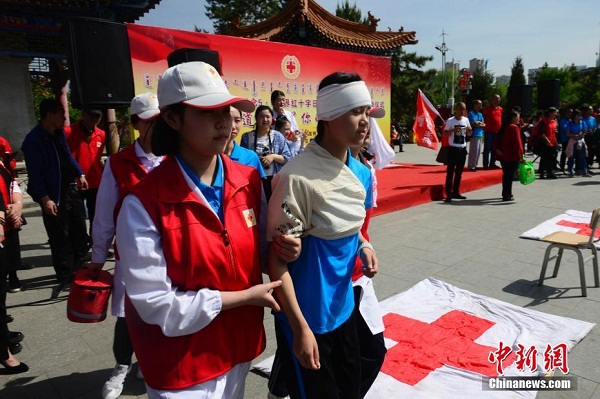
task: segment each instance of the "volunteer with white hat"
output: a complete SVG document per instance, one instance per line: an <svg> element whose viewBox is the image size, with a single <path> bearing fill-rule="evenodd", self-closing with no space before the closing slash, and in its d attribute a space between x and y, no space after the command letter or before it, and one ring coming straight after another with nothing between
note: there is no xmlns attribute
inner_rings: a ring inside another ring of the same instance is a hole
<svg viewBox="0 0 600 399"><path fill-rule="evenodd" d="M158 86L158 98L162 114L154 128L152 149L155 154L169 155L163 163L138 184L124 200L117 222L117 242L122 262L128 266L124 270L127 293L125 306L127 323L138 360L143 371L149 398L243 398L245 381L252 360L264 350L263 307L279 308L270 292L282 283L277 281L263 285L259 255L260 221L264 216L262 185L258 170L233 162L223 153L232 129L230 106L251 113L255 106L248 100L231 95L216 70L204 62L188 62L171 67L163 74Z"/></svg>
<svg viewBox="0 0 600 399"><path fill-rule="evenodd" d="M133 127L139 131L139 137L135 142L123 150L109 157L104 168L99 188L96 209L96 216L93 223L93 245L91 262L86 265L89 269L96 270L102 269L115 236L115 220L124 197L146 174L160 164L163 157L152 154L151 147L152 130L155 122L160 113L157 96L153 93L143 93L133 98L130 109L130 119ZM115 266L113 296L111 304L111 313L117 317L114 334L113 353L117 363L110 378L104 385L102 391L102 399L114 399L119 397L123 389L124 381L131 368L133 349L126 325L124 308L125 286L123 278L123 266L117 251ZM137 378L143 378L139 368Z"/></svg>

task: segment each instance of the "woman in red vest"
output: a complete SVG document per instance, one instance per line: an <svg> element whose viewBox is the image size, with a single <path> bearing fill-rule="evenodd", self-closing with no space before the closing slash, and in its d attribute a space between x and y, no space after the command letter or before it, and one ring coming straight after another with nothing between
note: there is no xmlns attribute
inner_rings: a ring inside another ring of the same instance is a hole
<svg viewBox="0 0 600 399"><path fill-rule="evenodd" d="M512 193L512 185L514 176L524 155L523 146L521 141L520 130L518 126L520 115L517 111L509 111L495 141L495 149L497 157L501 164L503 173L502 180L502 201L511 201L515 199Z"/></svg>
<svg viewBox="0 0 600 399"><path fill-rule="evenodd" d="M260 228L266 211L261 179L257 169L233 162L223 153L232 129L230 106L251 113L255 106L248 100L231 95L216 70L204 62L188 62L171 67L163 74L157 88L161 115L153 130L152 148L155 155L171 155L145 177L124 200L117 221L117 241L126 286L125 315L133 346L145 379L149 398L243 398L245 378L251 363L266 347L263 324L264 307L280 309L270 292L282 282L262 283L260 254L263 232ZM290 252L292 259L299 254L299 239Z"/></svg>
<svg viewBox="0 0 600 399"><path fill-rule="evenodd" d="M151 146L152 129L160 113L157 97L155 93L143 93L134 97L131 102L130 115L131 124L139 133L138 139L126 148L108 158L102 174L97 195L96 210L91 231L93 244L91 260L86 266L91 270L101 270L109 256L109 250L114 240L116 227L115 220L123 200L133 187L161 162L164 157L152 155ZM115 399L119 397L123 389L125 379L131 370L132 356L134 352L127 328L124 309L125 287L123 279L122 265L117 251L114 273L113 295L111 303L111 314L117 318L115 325L113 342L113 352L116 362L113 372L102 388L102 399ZM137 378L142 379L141 369L138 369Z"/></svg>
<svg viewBox="0 0 600 399"><path fill-rule="evenodd" d="M29 369L25 363L20 362L14 357L12 352L17 352L16 348L21 348L20 344L16 346L24 337L22 333L18 332L10 332L7 325L8 319L6 312L6 302L7 286L6 281L8 274L8 269L6 259L6 247L5 232L14 227L20 227L20 215L19 220L16 224L11 220L10 211L12 209L11 200L11 195L13 180L9 173L7 178L3 173L0 177L0 280L0 363L4 368L4 374L17 374L27 372ZM3 172L7 171L0 161L0 166Z"/></svg>

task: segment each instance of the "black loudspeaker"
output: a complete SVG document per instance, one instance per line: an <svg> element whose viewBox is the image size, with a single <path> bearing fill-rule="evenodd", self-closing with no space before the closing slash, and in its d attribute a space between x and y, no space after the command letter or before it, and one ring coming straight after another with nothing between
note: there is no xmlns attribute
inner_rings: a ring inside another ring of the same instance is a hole
<svg viewBox="0 0 600 399"><path fill-rule="evenodd" d="M532 114L533 108L533 85L517 85L515 86L509 86L507 94L507 108L511 109L515 106L519 106L521 109L521 114L528 116Z"/></svg>
<svg viewBox="0 0 600 399"><path fill-rule="evenodd" d="M64 32L68 49L67 58L70 78L71 100L75 108L105 108L128 107L135 94L130 51L127 29L125 24L90 18L74 18L68 20L64 27Z"/></svg>
<svg viewBox="0 0 600 399"><path fill-rule="evenodd" d="M168 66L171 67L182 63L196 61L204 62L214 67L220 75L222 75L220 58L219 57L219 53L215 51L206 49L183 48L171 52L167 57Z"/></svg>
<svg viewBox="0 0 600 399"><path fill-rule="evenodd" d="M537 82L537 93L538 99L537 101L539 110L546 110L551 107L560 108L560 79L551 79L549 80L542 80Z"/></svg>

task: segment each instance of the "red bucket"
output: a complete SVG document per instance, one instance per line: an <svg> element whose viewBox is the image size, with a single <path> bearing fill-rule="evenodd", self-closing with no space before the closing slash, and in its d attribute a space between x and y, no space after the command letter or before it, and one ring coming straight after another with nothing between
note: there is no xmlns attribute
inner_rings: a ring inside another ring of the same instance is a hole
<svg viewBox="0 0 600 399"><path fill-rule="evenodd" d="M108 302L112 288L112 284L113 276L108 272L103 270L97 271L91 271L88 269L81 269L75 272L67 302L67 316L70 321L82 323L93 323L105 320L107 315Z"/></svg>

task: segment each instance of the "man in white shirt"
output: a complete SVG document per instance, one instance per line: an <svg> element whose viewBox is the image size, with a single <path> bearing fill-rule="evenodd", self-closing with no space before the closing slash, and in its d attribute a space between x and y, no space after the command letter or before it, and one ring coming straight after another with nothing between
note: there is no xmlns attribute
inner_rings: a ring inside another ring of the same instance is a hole
<svg viewBox="0 0 600 399"><path fill-rule="evenodd" d="M448 136L449 146L445 186L446 196L445 202L450 203L454 199L466 199L466 197L460 194L460 186L463 168L464 168L467 153L466 148L467 143L466 138L472 134L472 129L469 120L465 115L466 109L466 105L462 101L455 104L455 111L454 116L448 119L444 128L443 135Z"/></svg>

